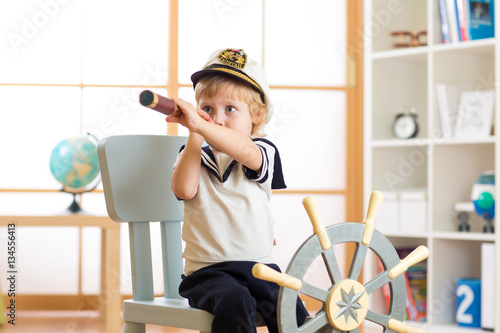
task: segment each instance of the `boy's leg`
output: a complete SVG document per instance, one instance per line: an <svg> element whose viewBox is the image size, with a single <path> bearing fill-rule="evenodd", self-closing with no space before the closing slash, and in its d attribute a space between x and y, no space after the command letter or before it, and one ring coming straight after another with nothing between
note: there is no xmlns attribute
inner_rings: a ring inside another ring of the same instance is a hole
<svg viewBox="0 0 500 333"><path fill-rule="evenodd" d="M275 283L262 280L253 277L251 292L257 303L257 310L263 317L264 321L265 321L270 333L277 333L279 332L277 320L277 308L280 286ZM296 311L297 325L301 326L308 315L308 313L299 297L297 303ZM267 264L272 268L280 272L282 272L276 264Z"/></svg>
<svg viewBox="0 0 500 333"><path fill-rule="evenodd" d="M256 313L256 306L254 298L251 296L247 288L240 283L228 273L228 263L221 263L204 268L191 274L183 279L179 288L180 295L188 299L191 306L210 312L215 316L212 325L212 332L217 333L256 333L255 319Z"/></svg>

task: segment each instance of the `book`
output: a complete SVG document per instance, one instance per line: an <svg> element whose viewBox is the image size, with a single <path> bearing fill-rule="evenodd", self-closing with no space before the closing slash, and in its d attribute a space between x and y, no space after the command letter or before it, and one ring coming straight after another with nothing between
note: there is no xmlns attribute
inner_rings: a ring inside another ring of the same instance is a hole
<svg viewBox="0 0 500 333"><path fill-rule="evenodd" d="M494 243L482 243L481 246L481 327L485 330L493 331L495 327L494 326L495 313L494 309L495 281L495 245Z"/></svg>
<svg viewBox="0 0 500 333"><path fill-rule="evenodd" d="M405 273L409 286L411 296L413 300L413 305L411 302L411 298L408 297L407 302L407 308L410 301L410 307L414 307L409 309L416 312L414 315L415 321L425 322L427 317L427 259L408 268L407 272ZM412 248L401 248L396 250L401 259L405 258L409 254L415 249Z"/></svg>
<svg viewBox="0 0 500 333"><path fill-rule="evenodd" d="M473 138L485 138L490 136L491 132L493 118L494 104L494 90L489 90L487 91L465 91L461 93L458 109L458 114L454 136L457 138L464 138L468 139Z"/></svg>
<svg viewBox="0 0 500 333"><path fill-rule="evenodd" d="M414 305L413 297L410 289L410 285L407 278L405 273L406 291L406 301L405 299L406 306L404 320L415 320L415 316L417 315L417 311ZM388 313L391 302L391 292L390 287L388 282L382 288L382 290L386 306L386 313ZM377 260L378 273L380 273L384 271L383 263L379 260ZM414 308L409 308L412 307Z"/></svg>
<svg viewBox="0 0 500 333"><path fill-rule="evenodd" d="M410 280L408 277L408 272L405 272L404 274L406 289L406 304L405 315L404 319L412 321L422 321L421 313L423 312L418 310L418 306L415 300L414 294ZM391 294L389 282L382 287L382 290L386 306L386 311L388 312L391 301ZM377 261L378 272L380 273L384 271L383 263L379 260ZM424 317L425 319L425 312Z"/></svg>
<svg viewBox="0 0 500 333"><path fill-rule="evenodd" d="M417 314L416 315L416 321L425 322L427 315L427 269L423 270L410 270L406 273L408 277L409 282Z"/></svg>
<svg viewBox="0 0 500 333"><path fill-rule="evenodd" d="M459 41L458 29L458 25L456 13L456 7L455 0L445 0L446 2L446 8L448 21L451 40L452 44Z"/></svg>
<svg viewBox="0 0 500 333"><path fill-rule="evenodd" d="M469 34L468 22L466 12L466 0L455 0L455 4L457 20L459 39L459 41L466 41L470 39Z"/></svg>
<svg viewBox="0 0 500 333"><path fill-rule="evenodd" d="M439 8L441 23L441 30L443 41L446 44L451 43L451 39L448 20L447 16L446 5L446 0L439 0Z"/></svg>
<svg viewBox="0 0 500 333"><path fill-rule="evenodd" d="M406 292L407 296L406 299L406 303L407 319L411 321L419 321L419 313L415 300L414 295L411 284L409 280L407 272L404 273L406 285Z"/></svg>
<svg viewBox="0 0 500 333"><path fill-rule="evenodd" d="M468 20L468 27L470 39L474 40L486 38L490 38L495 36L494 31L494 0L466 0L466 17Z"/></svg>
<svg viewBox="0 0 500 333"><path fill-rule="evenodd" d="M388 312L391 300L391 292L390 290L389 283L386 283L382 288L382 290L386 306L386 313ZM378 273L380 273L384 271L384 268L382 262L379 260L377 260L377 263Z"/></svg>
<svg viewBox="0 0 500 333"><path fill-rule="evenodd" d="M453 138L458 114L458 109L461 93L472 88L468 85L438 83L436 86L436 95L441 127L441 137L447 139Z"/></svg>

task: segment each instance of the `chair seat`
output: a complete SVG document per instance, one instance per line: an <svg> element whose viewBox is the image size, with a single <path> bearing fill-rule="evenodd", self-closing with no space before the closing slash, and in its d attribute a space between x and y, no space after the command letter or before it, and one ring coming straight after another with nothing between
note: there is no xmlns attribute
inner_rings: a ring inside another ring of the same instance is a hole
<svg viewBox="0 0 500 333"><path fill-rule="evenodd" d="M129 322L143 323L196 330L210 332L213 316L205 311L190 307L186 299L182 299L158 297L152 300L144 301L125 300L123 304L123 317L124 321Z"/></svg>

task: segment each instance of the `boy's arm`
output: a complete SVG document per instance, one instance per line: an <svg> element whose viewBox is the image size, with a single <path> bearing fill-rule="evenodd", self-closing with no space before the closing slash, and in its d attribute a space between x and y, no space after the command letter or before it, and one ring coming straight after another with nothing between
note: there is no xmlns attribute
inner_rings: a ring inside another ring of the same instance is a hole
<svg viewBox="0 0 500 333"><path fill-rule="evenodd" d="M194 131L200 135L213 147L228 155L248 168L258 172L262 165L262 155L258 146L247 136L235 130L217 125L211 121L207 114L200 110L196 110L193 105L181 99L174 98L176 104L180 107L183 114L178 117L167 117L167 121L178 122L189 129L190 133Z"/></svg>
<svg viewBox="0 0 500 333"><path fill-rule="evenodd" d="M201 148L203 141L203 137L190 131L186 145L172 174L171 187L175 195L179 198L184 200L188 200L194 197L198 191L201 163Z"/></svg>
<svg viewBox="0 0 500 333"><path fill-rule="evenodd" d="M248 168L255 171L260 171L262 164L262 154L259 147L251 140L251 138L235 130L212 123L205 122L198 128L197 133L203 136L208 143L222 152L228 155Z"/></svg>

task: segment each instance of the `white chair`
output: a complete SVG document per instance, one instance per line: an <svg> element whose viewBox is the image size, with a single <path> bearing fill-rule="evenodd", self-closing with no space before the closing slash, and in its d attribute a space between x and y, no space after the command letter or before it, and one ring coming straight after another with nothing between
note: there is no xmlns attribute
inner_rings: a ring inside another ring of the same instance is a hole
<svg viewBox="0 0 500 333"><path fill-rule="evenodd" d="M124 301L123 306L124 332L129 333L145 332L146 324L158 325L196 330L209 333L213 316L207 312L189 307L187 301L177 293L183 271L181 233L181 221L183 217L183 204L174 197L171 188L171 176L173 165L180 148L186 141L185 137L144 135L126 135L105 138L98 144L98 154L106 203L109 216L116 222L127 222L129 227L133 293L133 299ZM160 221L164 283L164 297L154 297L150 231L150 221Z"/></svg>

